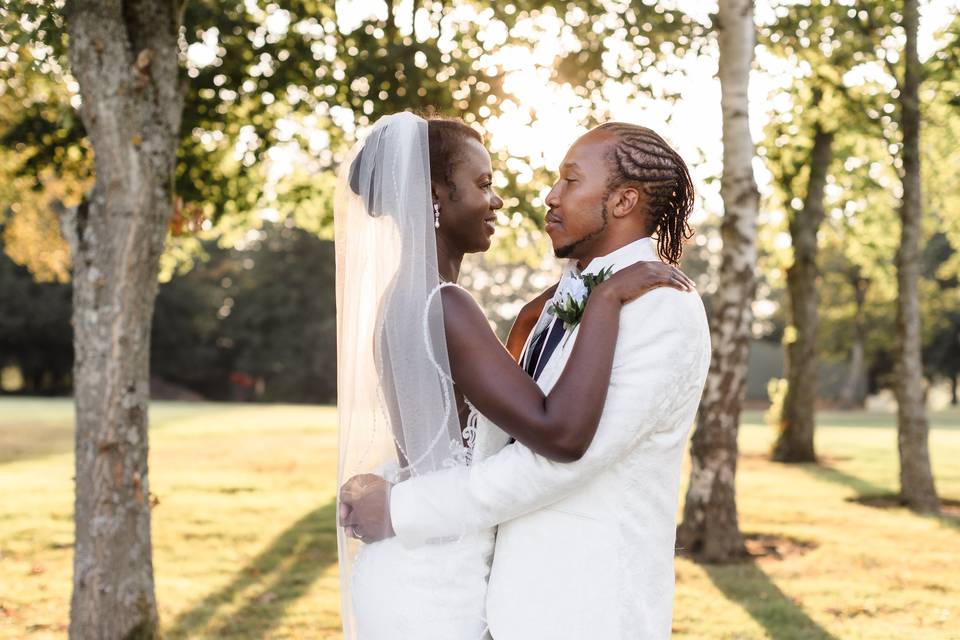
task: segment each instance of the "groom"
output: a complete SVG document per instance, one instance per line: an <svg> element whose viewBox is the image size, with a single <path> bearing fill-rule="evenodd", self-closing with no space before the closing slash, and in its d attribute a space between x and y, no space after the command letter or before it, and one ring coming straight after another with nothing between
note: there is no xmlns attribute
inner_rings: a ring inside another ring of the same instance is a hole
<svg viewBox="0 0 960 640"><path fill-rule="evenodd" d="M341 524L363 529L365 543L393 535L412 548L433 539L466 534L499 525L486 605L488 625L494 640L660 639L670 637L674 577L673 560L681 459L708 369L711 342L701 298L670 288L659 288L624 306L608 394L596 436L582 458L572 463L550 462L492 426L479 434L474 465L427 474L392 486L383 481L344 486ZM684 161L653 131L634 125L610 122L583 135L568 151L547 201L546 228L557 256L572 260L563 278L620 269L641 260L679 261L683 240L690 236L687 221L693 202L693 187ZM520 362L548 394L568 359L574 340L557 340L564 327L544 310L527 340ZM610 212L610 203L629 196L637 204ZM391 522L382 522L387 501Z"/></svg>

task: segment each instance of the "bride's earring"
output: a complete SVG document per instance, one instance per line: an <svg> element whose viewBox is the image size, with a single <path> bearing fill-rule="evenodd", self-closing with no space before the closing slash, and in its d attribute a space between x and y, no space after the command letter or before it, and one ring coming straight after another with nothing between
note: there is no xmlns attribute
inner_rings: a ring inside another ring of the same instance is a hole
<svg viewBox="0 0 960 640"><path fill-rule="evenodd" d="M435 223L434 225L437 230L440 226L439 215L440 215L438 203L434 202L433 207Z"/></svg>

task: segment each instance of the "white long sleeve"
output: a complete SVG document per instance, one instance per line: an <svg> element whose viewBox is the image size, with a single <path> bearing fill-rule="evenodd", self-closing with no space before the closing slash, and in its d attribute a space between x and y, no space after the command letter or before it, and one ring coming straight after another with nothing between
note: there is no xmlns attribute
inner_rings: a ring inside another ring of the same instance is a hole
<svg viewBox="0 0 960 640"><path fill-rule="evenodd" d="M581 460L570 463L554 463L518 443L505 446L501 451L466 468L458 468L427 474L396 485L391 496L391 519L402 544L415 547L429 540L479 531L557 502L612 464L639 447L661 428L674 428L670 413L694 392L698 397L705 371L699 371L709 353L709 336L704 325L702 304L695 294L660 288L625 306L620 317L620 331L609 389L596 437Z"/></svg>

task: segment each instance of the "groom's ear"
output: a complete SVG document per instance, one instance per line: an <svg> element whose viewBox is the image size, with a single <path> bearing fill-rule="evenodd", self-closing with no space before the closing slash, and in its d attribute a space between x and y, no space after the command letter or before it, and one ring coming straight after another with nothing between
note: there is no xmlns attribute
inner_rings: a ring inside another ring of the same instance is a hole
<svg viewBox="0 0 960 640"><path fill-rule="evenodd" d="M611 195L613 202L608 202L609 210L615 218L623 218L629 215L639 208L644 198L640 187L632 185L625 185L616 189Z"/></svg>

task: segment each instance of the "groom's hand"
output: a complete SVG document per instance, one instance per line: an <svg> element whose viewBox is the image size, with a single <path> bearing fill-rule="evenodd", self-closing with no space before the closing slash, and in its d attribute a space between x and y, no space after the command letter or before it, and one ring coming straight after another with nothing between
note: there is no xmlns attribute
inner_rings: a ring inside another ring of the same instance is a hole
<svg viewBox="0 0 960 640"><path fill-rule="evenodd" d="M390 517L390 493L393 485L379 476L371 474L364 474L350 478L340 489L340 525L346 528L348 534L366 543L371 543L395 536Z"/></svg>

